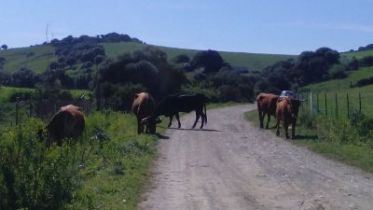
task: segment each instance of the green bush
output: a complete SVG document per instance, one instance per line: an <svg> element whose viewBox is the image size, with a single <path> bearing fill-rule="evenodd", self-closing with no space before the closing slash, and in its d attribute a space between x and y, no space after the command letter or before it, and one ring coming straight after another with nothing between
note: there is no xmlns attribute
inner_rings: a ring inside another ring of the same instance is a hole
<svg viewBox="0 0 373 210"><path fill-rule="evenodd" d="M18 209L22 208L29 209L61 209L65 203L70 202L73 197L73 192L78 186L77 174L79 169L78 152L76 148L65 145L60 147L54 146L47 148L43 142L36 135L37 131L44 125L40 120L32 119L25 123L14 128L8 128L3 130L0 135L0 198L0 209Z"/></svg>

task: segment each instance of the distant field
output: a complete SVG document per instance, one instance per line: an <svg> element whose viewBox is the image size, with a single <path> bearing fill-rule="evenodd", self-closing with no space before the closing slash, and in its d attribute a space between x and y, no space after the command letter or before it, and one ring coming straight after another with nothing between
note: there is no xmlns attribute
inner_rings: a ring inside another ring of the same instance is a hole
<svg viewBox="0 0 373 210"><path fill-rule="evenodd" d="M50 46L42 45L44 46L37 46L21 48L17 48L0 51L0 57L4 57L6 60L4 67L4 71L9 73L13 73L23 67L29 68L37 73L41 73L45 71L50 63L56 60L56 58L54 55L54 47Z"/></svg>
<svg viewBox="0 0 373 210"><path fill-rule="evenodd" d="M343 53L343 55L345 55L349 58L350 58L354 57L358 59L364 57L369 56L373 56L373 50L368 50L364 51L360 51L352 52Z"/></svg>

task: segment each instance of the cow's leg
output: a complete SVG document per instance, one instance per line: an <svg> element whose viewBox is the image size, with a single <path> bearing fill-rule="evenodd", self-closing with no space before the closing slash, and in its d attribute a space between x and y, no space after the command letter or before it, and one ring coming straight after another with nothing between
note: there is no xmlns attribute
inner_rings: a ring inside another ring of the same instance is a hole
<svg viewBox="0 0 373 210"><path fill-rule="evenodd" d="M168 128L169 126L170 128L172 123L173 117L173 115L170 115L169 120Z"/></svg>
<svg viewBox="0 0 373 210"><path fill-rule="evenodd" d="M200 129L202 129L204 125L204 117L205 119L204 114L202 110L200 114L201 118L201 122Z"/></svg>
<svg viewBox="0 0 373 210"><path fill-rule="evenodd" d="M181 125L179 117L179 113L176 113L175 116L177 120L178 124L178 128L182 127L181 126Z"/></svg>
<svg viewBox="0 0 373 210"><path fill-rule="evenodd" d="M288 132L288 128L289 124L286 122L284 122L284 127L285 133L287 140L289 137Z"/></svg>
<svg viewBox="0 0 373 210"><path fill-rule="evenodd" d="M264 127L263 124L264 113L258 110L260 124L260 128L263 128Z"/></svg>
<svg viewBox="0 0 373 210"><path fill-rule="evenodd" d="M269 128L270 116L271 116L268 112L267 114L268 118L267 116L266 130L267 129ZM264 118L264 116L262 117ZM264 120L265 119L263 119L263 120Z"/></svg>
<svg viewBox="0 0 373 210"><path fill-rule="evenodd" d="M141 120L139 117L137 120L138 124L137 122L138 126L138 134L142 133L143 131L143 127L144 127L142 123L141 124Z"/></svg>
<svg viewBox="0 0 373 210"><path fill-rule="evenodd" d="M276 130L277 128L276 133L276 135L279 136L280 134L280 122L277 118Z"/></svg>
<svg viewBox="0 0 373 210"><path fill-rule="evenodd" d="M295 130L296 124L296 120L293 120L292 123L292 139L295 139Z"/></svg>
<svg viewBox="0 0 373 210"><path fill-rule="evenodd" d="M196 110L196 118L194 123L192 127L192 128L196 128L195 127L200 117L199 111L198 113Z"/></svg>

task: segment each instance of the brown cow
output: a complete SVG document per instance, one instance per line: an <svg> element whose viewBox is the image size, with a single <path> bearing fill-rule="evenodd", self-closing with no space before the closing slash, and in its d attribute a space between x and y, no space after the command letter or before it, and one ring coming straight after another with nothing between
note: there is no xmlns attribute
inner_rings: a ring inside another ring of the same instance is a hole
<svg viewBox="0 0 373 210"><path fill-rule="evenodd" d="M277 129L276 133L278 137L280 134L280 128L279 130L280 125L280 121L282 121L282 125L285 131L286 138L289 138L288 133L288 127L291 123L292 127L292 139L296 138L295 137L295 131L296 121L299 109L300 103L302 101L289 97L280 97L277 103L276 112L277 123L276 125Z"/></svg>
<svg viewBox="0 0 373 210"><path fill-rule="evenodd" d="M62 145L62 140L65 138L76 138L82 135L85 128L85 121L84 116L79 107L71 104L66 106L61 107L59 111L54 115L46 127L48 134L47 141L47 145L54 143L52 142L57 142L58 145Z"/></svg>
<svg viewBox="0 0 373 210"><path fill-rule="evenodd" d="M138 134L144 132L144 125L141 120L145 118L150 115L151 115L154 110L155 106L155 103L153 98L150 94L145 92L140 92L142 93L135 94L134 99L132 106L132 110L135 114L137 118L138 130ZM146 132L149 133L155 133L155 128L156 124L154 122L150 123L150 122L146 124Z"/></svg>
<svg viewBox="0 0 373 210"><path fill-rule="evenodd" d="M263 123L265 115L267 114L268 117L266 127L268 129L271 115L275 116L276 112L276 104L279 97L280 96L272 94L266 93L260 93L257 97L256 99L259 117L260 124L260 128L263 128Z"/></svg>

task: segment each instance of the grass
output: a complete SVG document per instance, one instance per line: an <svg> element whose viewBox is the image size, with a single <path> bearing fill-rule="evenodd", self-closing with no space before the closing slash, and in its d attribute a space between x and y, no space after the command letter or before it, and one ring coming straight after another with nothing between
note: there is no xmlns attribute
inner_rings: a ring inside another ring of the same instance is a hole
<svg viewBox="0 0 373 210"><path fill-rule="evenodd" d="M32 92L35 89L30 88L26 88L12 87L1 86L0 89L0 102L4 102L2 103L8 102L11 96L12 95L17 92L20 93Z"/></svg>
<svg viewBox="0 0 373 210"><path fill-rule="evenodd" d="M359 109L359 93L361 94L362 104L362 112L368 116L373 117L373 85L369 85L361 87L351 88L350 86L354 84L359 80L364 78L373 77L373 67L368 67L366 68L362 68L357 71L351 72L347 78L338 80L332 80L307 86L301 89L307 92L312 91L315 95L319 92L319 108L322 113L325 113L325 95L326 95L328 106L328 111L329 115L335 113L336 108L335 97L337 93L339 116L345 119L347 116L347 93L349 94L350 110ZM316 95L315 98L316 101Z"/></svg>
<svg viewBox="0 0 373 210"><path fill-rule="evenodd" d="M61 147L55 146L50 150L45 148L43 142L35 141L37 129L44 126L41 120L33 119L24 122L18 129L15 127L1 128L0 152L2 156L0 160L0 164L16 175L13 179L22 183L14 185L15 192L21 192L14 195L6 190L5 186L9 186L9 181L5 182L6 173L0 170L0 194L10 200L0 201L0 207L11 200L17 199L17 207L26 209L32 205L45 209L125 209L136 209L141 195L149 179L150 167L154 158L157 154L156 148L158 136L154 135L137 135L137 123L134 115L107 111L109 112L96 112L86 116L86 129L82 138L75 143ZM25 182L24 177L30 174L37 174L40 178L29 178L30 182ZM59 170L58 180L48 178L55 175L55 170ZM158 133L163 133L165 125L158 128ZM53 183L64 183L58 188L53 187ZM31 195L28 200L24 199L23 194ZM68 190L63 192L55 192L59 189ZM53 201L53 203L45 203L46 200ZM40 157L49 157L48 161ZM27 161L31 154L33 159ZM28 190L22 194L22 189ZM23 182L27 183L23 189ZM63 186L72 186L67 189ZM35 145L29 148L30 144ZM40 184L35 186L35 182Z"/></svg>
<svg viewBox="0 0 373 210"><path fill-rule="evenodd" d="M57 58L54 54L56 49L50 45L38 45L34 46L21 48L16 48L0 51L0 57L4 57L6 60L4 67L4 71L8 73L13 73L17 71L22 67L25 67L30 69L37 73L43 73L47 68L50 63L57 60ZM261 70L265 67L279 61L294 57L293 55L268 54L233 52L229 52L219 51L224 60L235 66L241 66L253 70ZM117 43L103 43L101 44L105 49L107 56L114 59L124 53L130 53L142 49L148 45L145 44L130 42L121 42ZM169 61L172 62L177 55L184 54L189 55L187 56L192 57L200 50L155 46L167 53Z"/></svg>
<svg viewBox="0 0 373 210"><path fill-rule="evenodd" d="M4 57L6 60L5 64L3 68L5 72L9 73L13 73L17 71L22 67L25 67L30 69L37 73L41 73L45 71L50 63L56 60L56 58L54 55L54 47L49 45L41 45L37 46L28 47L20 48L16 48L0 51L0 57Z"/></svg>
<svg viewBox="0 0 373 210"><path fill-rule="evenodd" d="M338 141L334 141L326 139L320 137L320 133L317 129L313 129L307 128L302 125L297 125L296 130L296 135L297 139L291 142L297 145L303 146L309 149L326 157L357 167L369 172L373 172L373 150L372 146L368 143L341 143ZM257 110L253 110L245 113L245 118L256 127L259 127L259 122L258 117ZM271 129L271 130L275 136L275 129ZM274 125L274 121L272 118L272 125ZM283 133L281 130L281 134L283 137Z"/></svg>
<svg viewBox="0 0 373 210"><path fill-rule="evenodd" d="M360 51L348 52L341 54L348 57L346 58L350 58L354 57L357 59L358 59L368 56L373 56L373 50L363 50L365 51Z"/></svg>
<svg viewBox="0 0 373 210"><path fill-rule="evenodd" d="M82 187L76 194L73 202L68 209L136 209L140 196L144 189L146 183L148 183L149 171L152 161L157 154L156 149L157 136L151 135L137 135L137 124L134 114L122 114L114 112L110 112L106 114L102 113L95 113L87 117L87 133L91 135L85 138L92 138L93 133L97 132L97 128L101 129L108 136L110 140L102 144L102 146L97 146L89 151L87 157L86 166L82 169L81 174L83 178ZM158 133L164 133L164 125L157 128Z"/></svg>
<svg viewBox="0 0 373 210"><path fill-rule="evenodd" d="M266 54L252 53L230 52L219 51L224 60L231 64L235 66L241 66L256 70L261 70L265 67L281 60L286 60L295 56L289 55ZM119 43L105 43L101 44L104 46L106 52L109 57L115 58L124 53L132 52L138 50L142 49L148 45L137 43L133 43L121 42ZM174 48L168 47L154 46L159 48L166 53L170 62L172 62L175 57L181 54L188 55L191 59L199 50L190 49Z"/></svg>

